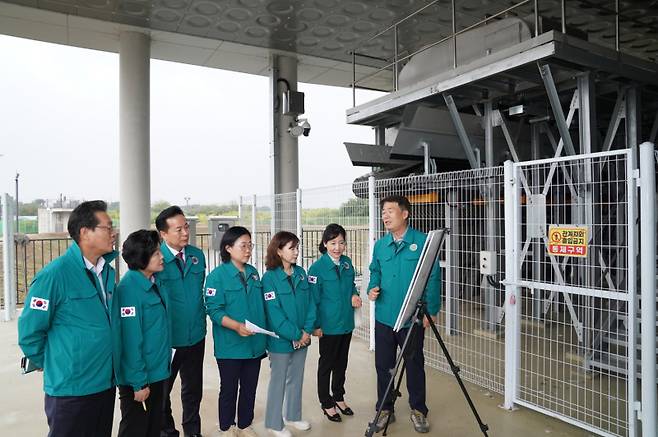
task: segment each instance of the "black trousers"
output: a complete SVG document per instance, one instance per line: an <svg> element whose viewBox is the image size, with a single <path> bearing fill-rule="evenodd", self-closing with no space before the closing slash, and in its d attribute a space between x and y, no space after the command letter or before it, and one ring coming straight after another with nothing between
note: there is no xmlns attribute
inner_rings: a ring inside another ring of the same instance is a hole
<svg viewBox="0 0 658 437"><path fill-rule="evenodd" d="M393 411L393 403L390 396L386 399L382 399L384 395L391 376L390 370L395 367L397 348L402 346L409 328L405 328L396 333L391 327L376 321L375 330L375 357L377 376L377 393L378 397L376 408L383 402L384 410ZM424 336L424 328L417 329L411 339L411 343L408 347L408 354L405 358L406 370L406 381L410 407L426 415L428 411L426 404L426 387L423 346Z"/></svg>
<svg viewBox="0 0 658 437"><path fill-rule="evenodd" d="M254 406L262 357L251 359L216 359L220 375L220 389L218 403L218 410L220 429L225 431L235 424L236 408L237 403L238 428L243 429L251 425L254 417Z"/></svg>
<svg viewBox="0 0 658 437"><path fill-rule="evenodd" d="M115 387L95 394L80 396L53 396L45 395L45 411L49 428L48 437L111 437L115 396Z"/></svg>
<svg viewBox="0 0 658 437"><path fill-rule="evenodd" d="M334 407L336 402L342 402L344 399L345 389L344 389L346 369L347 369L349 349L352 337L352 333L337 335L323 335L319 340L319 355L317 375L318 395L322 408L327 409Z"/></svg>
<svg viewBox="0 0 658 437"><path fill-rule="evenodd" d="M149 384L150 392L149 396L143 404L134 400L134 392L131 386L119 386L119 393L121 416L121 421L119 426L118 437L159 437L162 423L162 419L164 380Z"/></svg>
<svg viewBox="0 0 658 437"><path fill-rule="evenodd" d="M176 429L172 413L170 395L173 386L179 372L181 379L181 397L183 413L182 418L182 424L184 435L201 434L201 422L199 411L203 389L202 384L203 364L205 349L205 338L198 343L188 347L177 347L171 366L171 377L165 382L164 393L163 425L161 436L166 437L178 437L179 433Z"/></svg>

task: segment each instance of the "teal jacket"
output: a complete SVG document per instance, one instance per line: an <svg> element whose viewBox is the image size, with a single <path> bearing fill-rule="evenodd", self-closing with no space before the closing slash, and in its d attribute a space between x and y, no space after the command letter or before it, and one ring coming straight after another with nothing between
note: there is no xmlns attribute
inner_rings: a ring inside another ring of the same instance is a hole
<svg viewBox="0 0 658 437"><path fill-rule="evenodd" d="M238 322L243 323L247 320L263 328L266 328L266 321L263 294L263 289L258 272L253 266L246 264L244 274L245 286L240 277L241 273L231 261L220 265L209 274L206 281L206 308L213 325L214 351L216 359L246 359L262 357L265 353L266 347L266 339L264 334L243 337L233 330L222 326L222 320L225 315Z"/></svg>
<svg viewBox="0 0 658 437"><path fill-rule="evenodd" d="M139 391L148 384L158 382L168 378L170 374L171 348L166 298L159 290L157 284L152 282L139 271L135 270L128 270L117 286L116 298L119 302L122 338L121 361L117 378L118 384L132 387L134 391Z"/></svg>
<svg viewBox="0 0 658 437"><path fill-rule="evenodd" d="M330 256L325 253L309 268L308 279L317 309L317 315L316 326L322 329L323 334L332 335L339 335L349 333L354 330L354 309L352 305L352 297L359 294L355 285L355 272L350 258L344 255L339 258L339 265L335 264Z"/></svg>
<svg viewBox="0 0 658 437"><path fill-rule="evenodd" d="M179 268L179 262L164 242L162 242L161 249L164 259L164 270L156 275L162 294L167 296L172 335L171 342L174 348L194 345L206 337L206 315L204 297L204 284L206 263L204 253L199 249L191 245L185 246L184 251L186 260L184 269Z"/></svg>
<svg viewBox="0 0 658 437"><path fill-rule="evenodd" d="M51 396L82 396L100 392L115 386L115 375L120 355L120 333L118 320L118 307L115 296L115 270L108 264L118 256L117 251L104 255L106 263L101 273L108 298L107 308L104 302L97 276L87 269L79 246L74 242L65 253L44 267L35 277L30 286L23 311L18 321L18 342L24 354L38 367L44 369L44 392Z"/></svg>
<svg viewBox="0 0 658 437"><path fill-rule="evenodd" d="M395 243L391 233L387 234L376 242L370 267L370 278L368 290L376 286L380 286L380 293L376 301L375 320L393 328L396 321L407 291L410 284L427 236L423 233L412 228L409 226L399 245ZM428 280L425 291L425 296L428 312L432 315L437 314L440 308L440 302L441 272L437 261Z"/></svg>
<svg viewBox="0 0 658 437"><path fill-rule="evenodd" d="M276 333L281 338L267 337L267 351L275 353L287 353L295 351L291 341L299 341L302 336L302 330L311 334L315 325L316 313L316 307L312 296L307 277L303 268L295 265L290 280L282 267L267 271L262 278L266 313L267 317L267 329Z"/></svg>

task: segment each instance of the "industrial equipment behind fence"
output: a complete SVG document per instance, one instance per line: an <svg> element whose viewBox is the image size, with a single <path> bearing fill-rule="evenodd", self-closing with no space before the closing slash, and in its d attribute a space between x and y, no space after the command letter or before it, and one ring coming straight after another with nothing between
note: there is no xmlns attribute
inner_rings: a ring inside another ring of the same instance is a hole
<svg viewBox="0 0 658 437"><path fill-rule="evenodd" d="M609 152L507 164L508 168L498 167L380 180L371 180L275 195L240 197L238 223L252 230L254 247L252 263L263 273L266 247L273 233L285 229L301 236L300 262L306 269L319 256L317 248L326 224L341 223L347 231L348 255L353 259L359 289L365 297L372 243L384 234L378 201L388 195L407 195L412 205L411 226L423 231L447 226L452 232L440 254L443 282L443 301L438 324L463 378L487 390L506 396L506 401L536 409L601 435L624 436L633 434L632 399L637 399L635 358L640 347L637 326L629 321L640 319L631 308L637 308L637 264L638 215L637 190L630 149ZM70 240L29 238L16 243L15 283L18 303L22 302L32 276L48 262L66 251ZM372 306L364 305L361 324L354 333L374 347ZM426 364L445 372L451 371L434 342L426 342ZM207 234L197 234L195 243L205 251L210 270L220 261ZM506 287L516 287L520 298L511 316L505 311ZM568 237L557 242L550 238L561 233ZM510 265L517 266L515 273L505 272Z"/></svg>

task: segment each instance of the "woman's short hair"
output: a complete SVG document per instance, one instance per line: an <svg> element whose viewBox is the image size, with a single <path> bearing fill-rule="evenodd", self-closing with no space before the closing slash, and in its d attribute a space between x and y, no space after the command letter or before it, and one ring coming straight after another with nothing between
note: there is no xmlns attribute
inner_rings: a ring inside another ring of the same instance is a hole
<svg viewBox="0 0 658 437"><path fill-rule="evenodd" d="M332 223L327 226L324 231L322 236L322 240L319 246L319 251L324 255L327 251L325 244L329 241L341 236L346 240L346 232L344 228L340 225L335 223Z"/></svg>
<svg viewBox="0 0 658 437"><path fill-rule="evenodd" d="M157 231L147 230L139 230L130 234L123 244L122 251L122 256L129 269L134 270L142 270L147 267L153 254L160 248L160 239Z"/></svg>
<svg viewBox="0 0 658 437"><path fill-rule="evenodd" d="M299 239L295 234L285 231L280 231L274 235L268 246L266 256L265 262L267 270L272 270L283 265L281 258L278 254L278 250L284 248L288 243L292 242L294 247L299 245Z"/></svg>
<svg viewBox="0 0 658 437"><path fill-rule="evenodd" d="M224 234L221 240L220 247L221 245L220 252L221 261L225 263L229 262L231 258L230 253L226 249L227 246L232 247L238 239L244 235L248 235L251 239L251 234L247 228L240 226L233 226L228 229Z"/></svg>

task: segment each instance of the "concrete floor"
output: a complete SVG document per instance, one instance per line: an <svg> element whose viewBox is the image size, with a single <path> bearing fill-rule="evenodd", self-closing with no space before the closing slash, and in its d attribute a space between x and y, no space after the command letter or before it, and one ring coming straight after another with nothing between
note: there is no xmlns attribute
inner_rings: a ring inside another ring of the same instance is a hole
<svg viewBox="0 0 658 437"><path fill-rule="evenodd" d="M294 431L295 435L336 437L349 436L363 436L368 422L374 416L375 386L374 355L368 351L366 342L355 339L352 346L346 387L347 391L346 399L357 414L351 418L344 418L343 423L332 423L324 418L317 400L315 384L315 373L317 366L317 342L310 346L307 362L304 391L304 418L312 423L312 429L306 432ZM46 436L47 426L43 409L42 379L38 373L21 376L18 365L21 354L16 341L16 322L0 323L0 382L2 386L0 393L0 436ZM562 422L524 408L511 412L500 409L501 397L471 384L466 384L482 418L490 427L489 435L518 437L547 435L570 437L584 437L592 434ZM432 436L482 436L453 376L428 369L427 378L429 416ZM206 437L217 436L217 396L219 384L217 367L212 354L212 338L208 334L204 372L204 399L202 403L202 432ZM403 396L398 402L396 410L398 421L389 427L389 435L399 437L417 436L408 418L409 409L404 387ZM264 359L258 389L254 424L255 430L265 437L263 420L269 371L268 361ZM174 408L176 420L180 421L179 388L175 387ZM114 431L118 428L119 415L117 402Z"/></svg>

